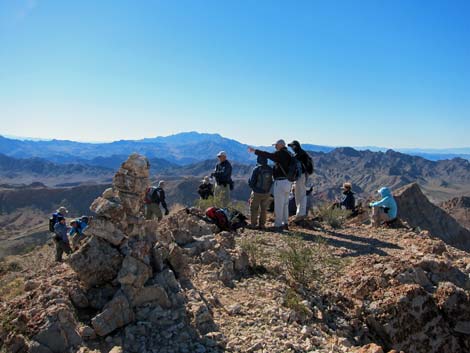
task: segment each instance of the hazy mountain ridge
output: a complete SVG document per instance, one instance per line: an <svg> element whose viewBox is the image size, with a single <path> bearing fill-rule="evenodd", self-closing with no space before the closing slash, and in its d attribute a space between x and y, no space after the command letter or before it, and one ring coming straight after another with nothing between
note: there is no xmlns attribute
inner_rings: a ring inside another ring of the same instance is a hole
<svg viewBox="0 0 470 353"><path fill-rule="evenodd" d="M239 142L235 140L216 134L193 132L185 132L163 137L147 138L139 140L122 140L106 143L97 143L77 142L65 140L24 140L12 139L0 136L0 153L17 158L39 157L59 163L74 163L78 161L89 164L98 165L100 158L109 158L126 156L133 152L137 152L146 155L149 159L156 158L163 158L169 162L181 165L191 164L208 159L214 158L219 150L224 150L229 154L230 159L243 163L253 162L254 157L246 153L248 145ZM431 149L396 149L401 152L413 155L417 155L432 160L439 160L457 157L470 159L470 148L465 148L439 150ZM312 151L329 153L336 147L303 143L304 149ZM357 150L385 151L388 149L381 147L356 147ZM271 149L270 145L259 148ZM113 167L117 164L113 162Z"/></svg>

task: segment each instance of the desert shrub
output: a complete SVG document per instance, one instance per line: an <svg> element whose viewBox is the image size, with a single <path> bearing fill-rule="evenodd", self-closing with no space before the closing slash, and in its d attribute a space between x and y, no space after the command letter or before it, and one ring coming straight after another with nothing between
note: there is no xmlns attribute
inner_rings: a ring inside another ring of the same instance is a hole
<svg viewBox="0 0 470 353"><path fill-rule="evenodd" d="M170 215L173 215L177 213L183 209L185 209L185 206L179 203L176 203L172 205L169 210L170 211Z"/></svg>
<svg viewBox="0 0 470 353"><path fill-rule="evenodd" d="M262 260L266 259L266 253L263 247L264 241L261 236L257 236L254 238L243 238L240 242L240 246L243 251L247 253L251 269L255 272L265 272L266 270L263 264L265 262Z"/></svg>
<svg viewBox="0 0 470 353"><path fill-rule="evenodd" d="M283 305L287 308L294 310L297 316L299 317L300 321L304 321L311 316L311 311L308 307L304 302L303 298L292 288L287 288L284 298Z"/></svg>
<svg viewBox="0 0 470 353"><path fill-rule="evenodd" d="M0 294L0 298L3 300L9 300L14 298L24 293L24 282L23 278L19 277L14 278L6 280L5 279L1 281Z"/></svg>
<svg viewBox="0 0 470 353"><path fill-rule="evenodd" d="M326 205L323 205L318 208L319 215L322 221L326 222L329 225L334 228L341 228L344 223L351 213L349 210L342 210L344 209L330 207Z"/></svg>
<svg viewBox="0 0 470 353"><path fill-rule="evenodd" d="M331 272L336 272L341 266L341 260L333 255L324 241L320 240L313 242L308 242L296 235L287 239L285 248L279 250L279 258L282 266L286 271L291 280L305 287L310 288L323 283L327 275Z"/></svg>
<svg viewBox="0 0 470 353"><path fill-rule="evenodd" d="M1 261L0 264L0 275L5 273L12 272L19 272L23 269L19 263L14 261L9 262Z"/></svg>
<svg viewBox="0 0 470 353"><path fill-rule="evenodd" d="M222 202L222 198L218 196L212 196L207 199L200 199L196 200L194 206L204 211L209 207L213 207L222 208L223 203ZM246 203L241 201L231 201L227 207L235 209L243 214L247 214L248 207Z"/></svg>

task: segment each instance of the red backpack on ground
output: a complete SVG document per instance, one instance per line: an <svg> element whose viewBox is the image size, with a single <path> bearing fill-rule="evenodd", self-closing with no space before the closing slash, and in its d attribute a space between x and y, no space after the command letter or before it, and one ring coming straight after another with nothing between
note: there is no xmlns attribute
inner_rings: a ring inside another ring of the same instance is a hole
<svg viewBox="0 0 470 353"><path fill-rule="evenodd" d="M227 217L224 211L221 209L215 207L211 207L207 209L205 213L207 218L209 219L215 224L222 230L229 230L230 228L229 222Z"/></svg>

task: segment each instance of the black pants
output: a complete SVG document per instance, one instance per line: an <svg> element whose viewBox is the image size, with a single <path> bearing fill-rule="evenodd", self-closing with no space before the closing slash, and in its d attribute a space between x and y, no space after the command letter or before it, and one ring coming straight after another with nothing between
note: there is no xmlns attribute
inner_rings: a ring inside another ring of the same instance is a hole
<svg viewBox="0 0 470 353"><path fill-rule="evenodd" d="M54 239L55 244L56 248L55 261L59 261L58 262L62 261L62 256L65 251L66 254L70 254L72 252L70 246L68 242L67 243L62 240Z"/></svg>

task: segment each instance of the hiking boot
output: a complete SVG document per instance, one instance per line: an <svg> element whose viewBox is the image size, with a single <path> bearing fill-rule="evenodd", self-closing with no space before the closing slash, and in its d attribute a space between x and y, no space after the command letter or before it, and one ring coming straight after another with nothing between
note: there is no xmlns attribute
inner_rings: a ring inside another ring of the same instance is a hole
<svg viewBox="0 0 470 353"><path fill-rule="evenodd" d="M278 233L282 233L284 231L284 227L283 226L279 226L279 227L274 226L272 229L273 232Z"/></svg>
<svg viewBox="0 0 470 353"><path fill-rule="evenodd" d="M288 224L285 224L281 227L283 227L283 229L288 231L289 229L289 228Z"/></svg>

